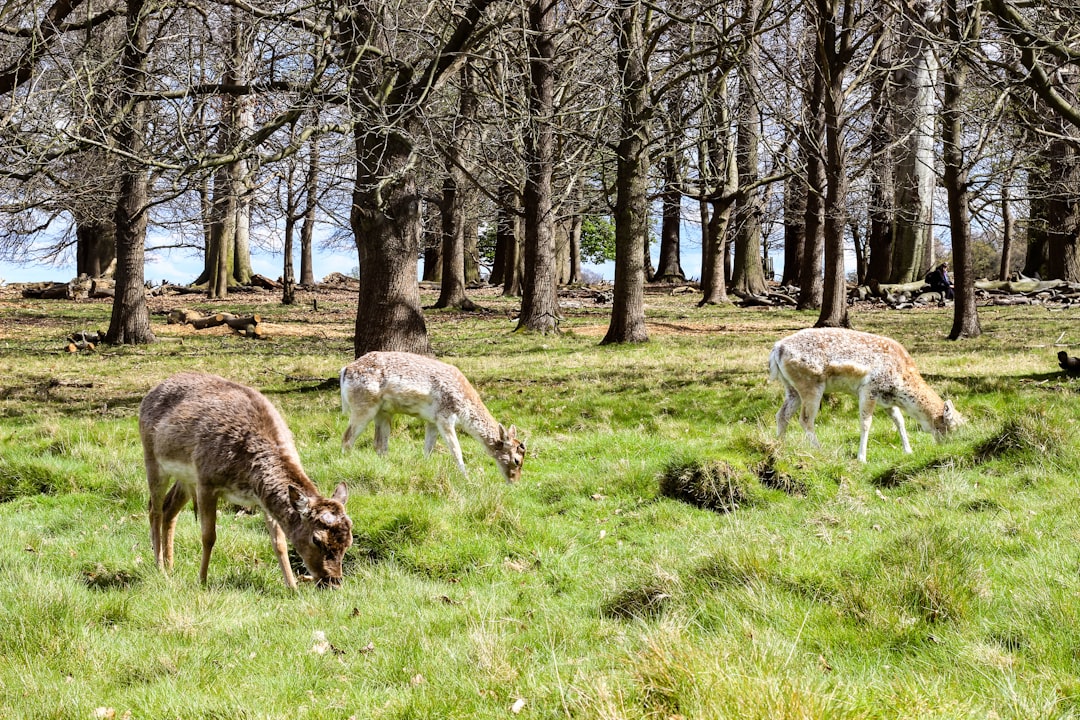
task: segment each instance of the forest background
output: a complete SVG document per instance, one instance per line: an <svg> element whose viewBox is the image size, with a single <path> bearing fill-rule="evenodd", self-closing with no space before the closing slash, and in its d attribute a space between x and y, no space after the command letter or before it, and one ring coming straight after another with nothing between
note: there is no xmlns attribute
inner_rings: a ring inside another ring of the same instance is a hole
<svg viewBox="0 0 1080 720"><path fill-rule="evenodd" d="M416 286L418 275L442 285L436 307L471 307L466 291L488 259L491 281L521 300L519 328L544 333L558 329L555 287L582 279L582 259L614 258L614 288L608 343L646 341L642 287L647 280L683 280L681 233L687 209L696 212L700 232L702 305L766 294L771 246L783 255L779 282L798 289L798 307L819 310L818 325L846 325L848 280L875 287L915 282L951 251L958 289L952 338L980 333L972 288L976 273L1077 280L1076 56L1068 40L1078 24L1072 7L952 2L694 3L464 2L421 6L358 2L330 8L207 2L183 9L148 0L24 2L5 5L0 79L3 224L0 249L8 261L74 255L80 275L115 273L117 291L107 339L115 344L152 342L143 294L147 245L157 241L202 255L198 284L214 299L250 279L252 243L281 247L284 303L292 302L295 284L312 284L315 227L330 229L325 242L356 249L360 274L354 349L430 350ZM654 208L659 253L652 257Z"/></svg>

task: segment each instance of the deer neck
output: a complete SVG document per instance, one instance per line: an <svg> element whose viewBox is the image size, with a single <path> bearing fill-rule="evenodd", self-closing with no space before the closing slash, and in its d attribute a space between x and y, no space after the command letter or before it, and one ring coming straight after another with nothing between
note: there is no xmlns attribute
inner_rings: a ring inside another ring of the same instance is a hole
<svg viewBox="0 0 1080 720"><path fill-rule="evenodd" d="M290 499L288 488L295 485L304 495L313 496L318 494L317 489L301 467L299 461L290 453L279 452L268 454L253 464L251 481L256 488L264 509L291 535L290 530L299 525L300 518Z"/></svg>
<svg viewBox="0 0 1080 720"><path fill-rule="evenodd" d="M471 404L465 407L459 415L461 427L470 435L485 446L490 454L500 441L499 424L483 405Z"/></svg>

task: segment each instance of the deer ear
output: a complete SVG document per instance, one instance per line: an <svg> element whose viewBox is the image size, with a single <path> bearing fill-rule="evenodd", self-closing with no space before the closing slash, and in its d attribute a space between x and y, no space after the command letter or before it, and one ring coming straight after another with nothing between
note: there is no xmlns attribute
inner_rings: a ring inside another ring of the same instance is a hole
<svg viewBox="0 0 1080 720"><path fill-rule="evenodd" d="M516 439L516 435L517 431L516 429L516 425L511 425L508 431L508 436L513 439Z"/></svg>
<svg viewBox="0 0 1080 720"><path fill-rule="evenodd" d="M348 489L346 483L342 482L341 481L335 489L331 499L341 503L343 506L346 502L348 497Z"/></svg>
<svg viewBox="0 0 1080 720"><path fill-rule="evenodd" d="M500 422L499 427L499 435L500 441L505 442L508 436L507 429Z"/></svg>
<svg viewBox="0 0 1080 720"><path fill-rule="evenodd" d="M294 509L302 516L306 516L309 512L309 500L295 485L288 485L289 500Z"/></svg>

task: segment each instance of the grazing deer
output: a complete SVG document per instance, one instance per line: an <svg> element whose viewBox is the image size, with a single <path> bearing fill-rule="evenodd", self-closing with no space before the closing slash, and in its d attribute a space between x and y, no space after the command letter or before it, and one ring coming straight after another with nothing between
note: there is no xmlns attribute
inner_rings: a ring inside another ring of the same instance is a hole
<svg viewBox="0 0 1080 720"><path fill-rule="evenodd" d="M157 566L171 571L177 516L189 499L194 500L201 529L202 552L199 579L205 586L209 561L216 538L216 511L219 498L244 505L260 505L286 585L293 590L298 586L287 556L287 541L291 541L318 586L340 586L343 555L352 542L352 524L345 510L347 487L341 482L330 499L323 497L302 469L291 432L274 406L258 391L214 375L182 372L153 387L140 404L139 423L150 495L149 510L152 544Z"/></svg>
<svg viewBox="0 0 1080 720"><path fill-rule="evenodd" d="M917 421L940 442L944 434L965 422L950 401L944 401L922 378L905 348L890 338L847 329L831 328L812 328L799 331L777 342L769 357L770 380L781 380L786 390L785 401L776 416L778 436L783 436L791 417L801 404L800 422L815 447L821 447L813 427L823 394L830 390L844 391L858 396L861 434L858 456L860 462L866 462L868 436L875 404L879 403L888 408L900 435L904 453L911 452L901 409Z"/></svg>
<svg viewBox="0 0 1080 720"><path fill-rule="evenodd" d="M458 368L425 356L401 352L370 352L344 367L339 374L343 409L350 419L341 444L347 450L371 421L375 422L374 446L378 454L387 452L391 416L399 413L421 418L426 421L425 454L431 454L437 435L441 435L462 473L467 474L455 428L461 427L481 443L496 462L505 479L510 483L519 480L526 449L525 444L517 439L515 427L506 428L494 419L475 390Z"/></svg>

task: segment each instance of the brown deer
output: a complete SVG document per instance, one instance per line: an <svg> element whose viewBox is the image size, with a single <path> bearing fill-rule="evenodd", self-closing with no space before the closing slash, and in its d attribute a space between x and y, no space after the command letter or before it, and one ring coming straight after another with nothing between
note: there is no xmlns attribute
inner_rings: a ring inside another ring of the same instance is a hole
<svg viewBox="0 0 1080 720"><path fill-rule="evenodd" d="M262 508L267 529L287 587L298 587L287 556L287 540L292 542L317 586L340 586L343 555L352 542L352 524L345 510L347 487L341 482L330 498L324 498L302 469L291 432L274 406L256 390L214 375L186 372L175 375L151 389L140 405L139 424L150 496L149 511L152 544L157 566L171 571L177 516L189 499L194 501L201 529L202 552L199 579L205 586L210 557L216 538L216 512L219 499Z"/></svg>
<svg viewBox="0 0 1080 720"><path fill-rule="evenodd" d="M866 463L868 437L875 405L879 403L888 408L900 435L904 453L912 452L905 428L902 410L918 421L921 427L940 441L944 435L965 422L950 401L944 401L922 378L905 348L890 338L842 328L812 328L799 331L777 342L769 357L770 379L781 381L786 390L785 400L776 417L778 436L783 436L791 417L801 404L800 422L815 448L820 446L814 428L814 422L824 393L832 389L847 392L858 397L861 428L858 461Z"/></svg>
<svg viewBox="0 0 1080 720"><path fill-rule="evenodd" d="M425 454L431 454L437 436L441 435L462 473L467 474L455 428L460 427L480 442L495 460L507 482L516 482L520 477L526 448L524 442L517 440L515 427L506 428L494 419L473 387L458 368L425 356L400 352L370 352L344 367L339 374L343 409L350 419L342 441L344 449L348 449L371 421L375 422L374 446L378 454L387 452L391 415L405 414L426 420Z"/></svg>

